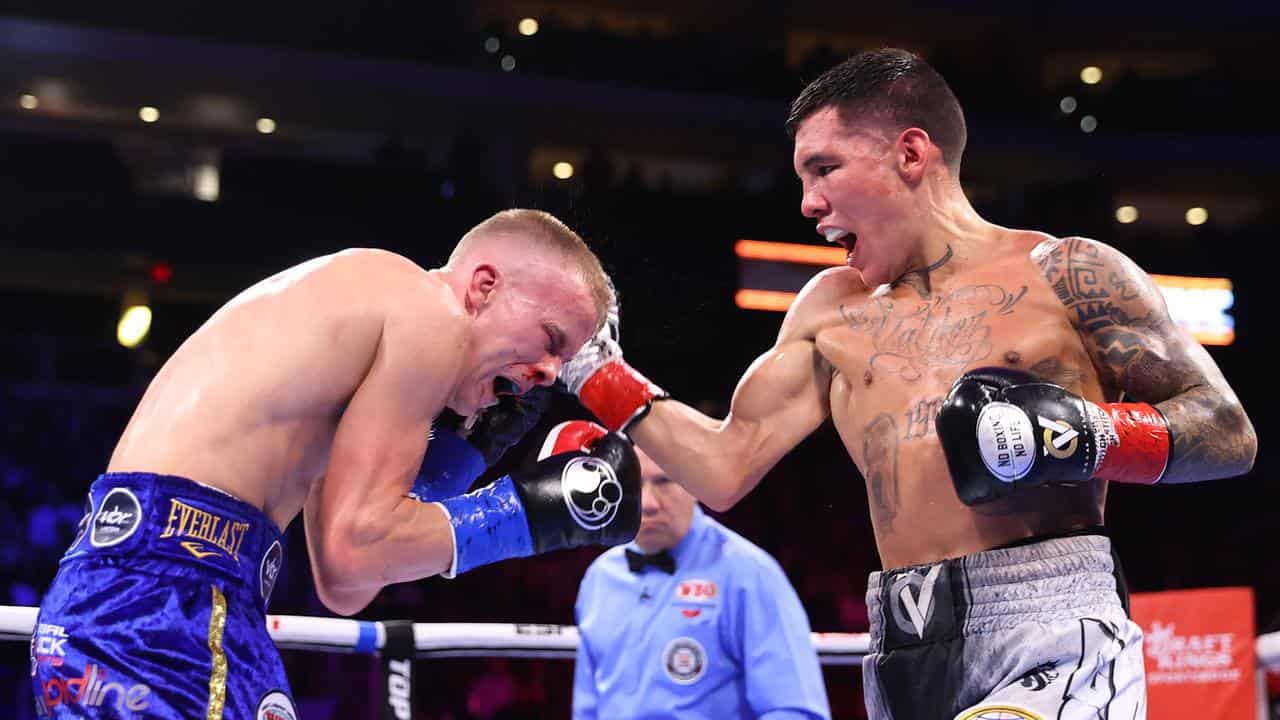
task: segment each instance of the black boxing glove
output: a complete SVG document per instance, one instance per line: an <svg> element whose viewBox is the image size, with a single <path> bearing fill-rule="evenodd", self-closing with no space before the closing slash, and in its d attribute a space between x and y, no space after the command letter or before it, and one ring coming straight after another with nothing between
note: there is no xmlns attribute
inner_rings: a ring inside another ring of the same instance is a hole
<svg viewBox="0 0 1280 720"><path fill-rule="evenodd" d="M536 475L523 477L517 473L512 476L524 502L528 517L535 553L587 545L615 545L633 541L639 529L641 500L640 462L630 439L618 433L608 433L590 443L589 451L574 451L552 455L538 465L549 462L561 468L556 482L547 482Z"/></svg>
<svg viewBox="0 0 1280 720"><path fill-rule="evenodd" d="M1022 488L1045 485L1071 485L1097 478L1116 481L1152 484L1159 480L1167 464L1171 444L1168 426L1160 412L1146 403L1092 403L1065 389L1020 370L994 367L972 370L958 379L944 400L935 423L959 499L971 506L1002 498Z"/></svg>
<svg viewBox="0 0 1280 720"><path fill-rule="evenodd" d="M453 429L481 454L487 467L493 466L532 429L536 426L550 405L554 387L537 385L520 395L514 394L516 387L511 381L500 377L496 381L501 386L498 391L498 403L481 411L476 419L469 424L460 423L456 414L446 409L437 424L453 424Z"/></svg>
<svg viewBox="0 0 1280 720"><path fill-rule="evenodd" d="M434 422L428 448L409 496L425 502L434 501L465 492L485 470L495 464L537 424L551 403L552 387L536 386L522 395L501 394L497 405L487 408L469 425L459 415L446 408Z"/></svg>
<svg viewBox="0 0 1280 720"><path fill-rule="evenodd" d="M454 558L446 577L497 561L586 545L617 545L633 540L640 526L641 502L639 461L630 440L619 433L608 433L591 444L590 452L577 450L550 456L528 470L514 473L468 494L440 501L447 514L454 534Z"/></svg>

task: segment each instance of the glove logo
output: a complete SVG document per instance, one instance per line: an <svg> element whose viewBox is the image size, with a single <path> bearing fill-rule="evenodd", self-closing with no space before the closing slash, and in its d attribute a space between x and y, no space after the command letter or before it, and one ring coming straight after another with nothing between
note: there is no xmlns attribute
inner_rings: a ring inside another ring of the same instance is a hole
<svg viewBox="0 0 1280 720"><path fill-rule="evenodd" d="M1067 459L1076 452L1079 442L1079 431L1063 421L1050 419L1042 416L1038 416L1038 423L1043 430L1044 452L1058 459Z"/></svg>
<svg viewBox="0 0 1280 720"><path fill-rule="evenodd" d="M992 475L1003 482L1010 483L1027 475L1035 462L1033 426L1029 418L1023 410L1011 404L1002 402L991 402L983 408L977 419L976 433L981 459Z"/></svg>
<svg viewBox="0 0 1280 720"><path fill-rule="evenodd" d="M623 489L612 468L606 463L591 457L578 457L569 461L562 470L561 485L564 500L571 516L578 525L587 530L598 530L608 525L616 516L623 497Z"/></svg>

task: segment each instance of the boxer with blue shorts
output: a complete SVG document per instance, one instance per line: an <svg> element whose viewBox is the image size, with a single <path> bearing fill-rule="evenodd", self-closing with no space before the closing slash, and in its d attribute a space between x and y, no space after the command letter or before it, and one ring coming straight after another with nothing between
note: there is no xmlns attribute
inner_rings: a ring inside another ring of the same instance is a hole
<svg viewBox="0 0 1280 720"><path fill-rule="evenodd" d="M639 525L639 463L627 437L614 433L467 492L479 476L535 425L559 369L608 319L616 298L599 261L578 235L547 213L520 209L500 212L474 227L459 241L445 266L428 270L393 252L358 248L314 259L265 279L231 299L179 347L154 376L91 492L85 519L42 602L32 641L32 682L41 716L293 720L296 716L282 662L265 627L267 602L283 559L282 532L301 513L318 599L338 615L358 613L387 585L439 575L450 577L488 563L589 544L617 545L632 540Z"/></svg>
<svg viewBox="0 0 1280 720"><path fill-rule="evenodd" d="M142 473L102 474L89 490L89 511L77 538L65 554L38 616L32 660L39 716L207 718L224 716L296 718L284 668L266 627L266 607L283 559L282 534L260 510L217 490L183 478Z"/></svg>

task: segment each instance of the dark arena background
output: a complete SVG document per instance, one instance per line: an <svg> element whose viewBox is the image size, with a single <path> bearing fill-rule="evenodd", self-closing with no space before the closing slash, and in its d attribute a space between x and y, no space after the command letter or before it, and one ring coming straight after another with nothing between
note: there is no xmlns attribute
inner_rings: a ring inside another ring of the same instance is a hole
<svg viewBox="0 0 1280 720"><path fill-rule="evenodd" d="M600 255L622 295L622 341L630 361L677 397L721 418L739 376L776 337L786 298L822 265L827 248L804 216L783 123L790 100L819 73L855 51L889 45L918 51L949 80L966 111L970 136L961 180L980 214L1001 225L1092 237L1114 245L1161 279L1175 317L1197 333L1238 393L1260 437L1256 466L1243 478L1169 487L1112 486L1106 519L1134 592L1250 587L1257 635L1280 630L1280 458L1273 449L1277 283L1273 249L1280 231L1280 85L1276 81L1280 7L1271 2L1163 3L909 0L895 3L548 0L351 0L333 3L89 2L6 0L0 4L0 569L0 605L37 606L82 515L83 500L156 368L219 306L240 289L294 263L349 247L386 247L428 268L442 263L460 234L500 208L547 209L576 229ZM866 633L865 579L878 568L863 482L829 423L781 462L751 495L718 518L774 555L794 583L816 631ZM451 581L438 578L388 587L358 619L571 625L578 581L599 548L494 564ZM412 716L442 720L568 717L573 661L493 656L419 660L414 666ZM381 718L386 680L376 657L286 649L283 656L303 719ZM313 590L301 520L292 523L271 613L332 618ZM0 643L0 718L35 718L26 642ZM830 665L824 671L834 718L865 718L858 666ZM586 412L566 397L497 470L529 462L549 425ZM123 313L143 305L151 311L144 338L128 337Z"/></svg>

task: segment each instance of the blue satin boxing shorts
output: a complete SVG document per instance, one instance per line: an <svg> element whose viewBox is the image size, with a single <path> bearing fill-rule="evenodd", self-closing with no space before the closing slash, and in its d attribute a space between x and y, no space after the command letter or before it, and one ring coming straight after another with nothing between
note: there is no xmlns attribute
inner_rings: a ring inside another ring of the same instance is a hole
<svg viewBox="0 0 1280 720"><path fill-rule="evenodd" d="M264 513L230 495L184 478L146 473L111 473L100 476L91 486L86 514L41 604L30 647L37 716L60 718L147 718L255 720L297 720L281 658L266 628L266 606L283 559L282 534Z"/></svg>

